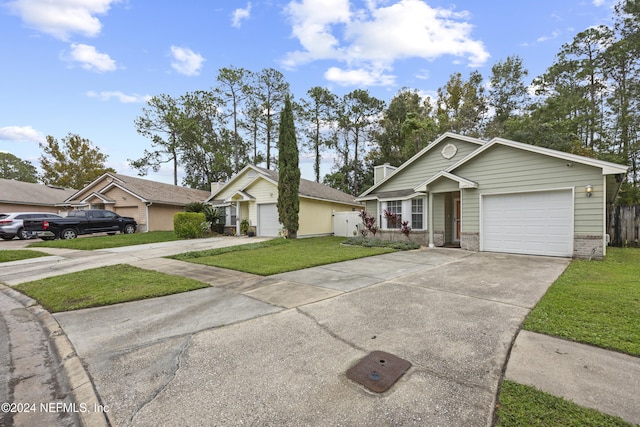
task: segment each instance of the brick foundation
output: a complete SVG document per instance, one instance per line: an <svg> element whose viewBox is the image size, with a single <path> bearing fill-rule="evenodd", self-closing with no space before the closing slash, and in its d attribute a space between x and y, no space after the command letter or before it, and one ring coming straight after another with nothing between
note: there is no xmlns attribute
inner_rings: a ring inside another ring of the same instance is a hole
<svg viewBox="0 0 640 427"><path fill-rule="evenodd" d="M574 236L573 258L602 259L604 254L603 237L602 235L584 235L582 236Z"/></svg>
<svg viewBox="0 0 640 427"><path fill-rule="evenodd" d="M475 232L462 232L460 237L461 237L460 241L461 249L472 251L476 251L476 252L480 250L479 243L479 233Z"/></svg>

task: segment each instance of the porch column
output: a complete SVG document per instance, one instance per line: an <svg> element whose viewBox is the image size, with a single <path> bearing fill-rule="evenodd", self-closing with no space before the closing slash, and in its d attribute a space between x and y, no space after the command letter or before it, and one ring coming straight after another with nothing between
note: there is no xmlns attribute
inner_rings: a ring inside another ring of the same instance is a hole
<svg viewBox="0 0 640 427"><path fill-rule="evenodd" d="M236 236L239 236L240 234L240 200L236 201Z"/></svg>
<svg viewBox="0 0 640 427"><path fill-rule="evenodd" d="M428 229L429 239L428 248L435 248L434 241L434 235L433 204L433 193L429 191L428 196Z"/></svg>

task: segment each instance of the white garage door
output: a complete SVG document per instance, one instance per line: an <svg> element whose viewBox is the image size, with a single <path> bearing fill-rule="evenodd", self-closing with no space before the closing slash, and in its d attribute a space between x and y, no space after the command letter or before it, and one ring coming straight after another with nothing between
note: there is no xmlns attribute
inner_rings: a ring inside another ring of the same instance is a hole
<svg viewBox="0 0 640 427"><path fill-rule="evenodd" d="M499 195L487 195L482 197L482 211L481 250L512 253L572 257L573 237L573 197L571 191L548 191Z"/></svg>
<svg viewBox="0 0 640 427"><path fill-rule="evenodd" d="M260 204L258 207L258 227L257 234L260 236L273 237L278 236L280 229L280 225L278 220L277 205L275 204Z"/></svg>

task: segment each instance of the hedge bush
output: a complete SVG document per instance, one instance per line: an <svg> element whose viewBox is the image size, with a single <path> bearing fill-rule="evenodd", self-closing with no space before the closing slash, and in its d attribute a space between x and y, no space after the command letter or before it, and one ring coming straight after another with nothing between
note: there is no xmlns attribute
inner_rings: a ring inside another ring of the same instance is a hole
<svg viewBox="0 0 640 427"><path fill-rule="evenodd" d="M354 237L348 239L342 243L344 244L351 245L355 245L367 247L378 247L395 249L400 250L411 250L420 248L420 244L409 240L402 240L394 241L384 240L376 238L371 239L362 237Z"/></svg>
<svg viewBox="0 0 640 427"><path fill-rule="evenodd" d="M208 228L205 213L187 212L179 212L174 215L174 233L180 238L189 239L203 237L206 233Z"/></svg>

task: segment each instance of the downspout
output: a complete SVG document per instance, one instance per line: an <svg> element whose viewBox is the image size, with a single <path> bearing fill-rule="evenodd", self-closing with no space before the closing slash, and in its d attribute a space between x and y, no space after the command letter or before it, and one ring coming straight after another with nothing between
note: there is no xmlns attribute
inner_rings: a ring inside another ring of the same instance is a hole
<svg viewBox="0 0 640 427"><path fill-rule="evenodd" d="M149 232L150 225L149 214L149 207L154 203L152 202L147 202L145 205L146 226L145 233Z"/></svg>

